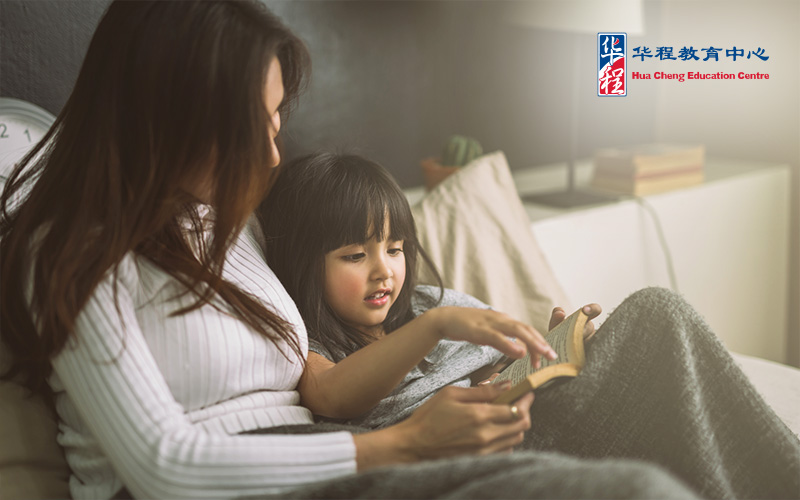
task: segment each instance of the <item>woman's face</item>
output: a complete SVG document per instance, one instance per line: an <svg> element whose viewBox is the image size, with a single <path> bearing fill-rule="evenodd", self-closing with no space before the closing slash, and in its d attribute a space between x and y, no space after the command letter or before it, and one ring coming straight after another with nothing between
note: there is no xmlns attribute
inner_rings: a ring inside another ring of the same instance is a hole
<svg viewBox="0 0 800 500"><path fill-rule="evenodd" d="M281 66L277 57L274 57L270 63L268 70L264 92L264 100L270 120L269 128L268 132L272 151L273 164L270 166L274 167L278 165L280 161L280 155L275 140L281 128L281 121L279 109L284 97L284 90Z"/></svg>
<svg viewBox="0 0 800 500"><path fill-rule="evenodd" d="M325 285L324 296L327 303L344 322L369 335L378 336L383 333L382 325L391 307L398 297L405 282L406 264L403 252L403 241L393 241L388 238L390 231L388 225L382 233L388 237L382 241L372 238L363 244L348 245L329 252L325 256Z"/></svg>
<svg viewBox="0 0 800 500"><path fill-rule="evenodd" d="M272 169L280 163L280 155L275 141L280 130L281 124L279 109L284 97L284 89L280 62L277 57L273 57L268 68L263 94L263 102L268 114L269 122L267 132L271 149ZM204 203L211 204L213 197L213 176L208 173L197 185L186 187L187 191Z"/></svg>

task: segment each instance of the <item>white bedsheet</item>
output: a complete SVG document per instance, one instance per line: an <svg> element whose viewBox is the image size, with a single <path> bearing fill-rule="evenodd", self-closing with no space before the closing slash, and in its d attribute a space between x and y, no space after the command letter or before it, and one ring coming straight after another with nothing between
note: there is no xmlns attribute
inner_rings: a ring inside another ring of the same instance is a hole
<svg viewBox="0 0 800 500"><path fill-rule="evenodd" d="M772 408L794 433L800 436L800 370L795 368L759 358L740 354L732 353L733 357L740 365L742 369Z"/></svg>

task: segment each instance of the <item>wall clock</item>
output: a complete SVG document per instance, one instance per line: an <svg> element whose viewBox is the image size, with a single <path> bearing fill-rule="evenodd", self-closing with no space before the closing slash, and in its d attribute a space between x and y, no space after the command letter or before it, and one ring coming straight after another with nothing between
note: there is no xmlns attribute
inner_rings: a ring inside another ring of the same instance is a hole
<svg viewBox="0 0 800 500"><path fill-rule="evenodd" d="M17 162L34 146L42 139L56 118L51 113L29 102L12 98L0 97L0 184L2 184Z"/></svg>

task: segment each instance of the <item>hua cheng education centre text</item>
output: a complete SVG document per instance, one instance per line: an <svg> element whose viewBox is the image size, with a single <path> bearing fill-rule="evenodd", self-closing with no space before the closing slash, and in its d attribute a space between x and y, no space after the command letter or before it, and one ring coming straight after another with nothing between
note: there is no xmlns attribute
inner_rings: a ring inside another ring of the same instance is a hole
<svg viewBox="0 0 800 500"><path fill-rule="evenodd" d="M769 79L769 74L760 72L752 73L741 72L733 73L718 72L714 73L688 72L684 73L670 73L658 71L651 73L633 71L630 75L631 79L636 80L676 80L681 83L687 80L765 80Z"/></svg>

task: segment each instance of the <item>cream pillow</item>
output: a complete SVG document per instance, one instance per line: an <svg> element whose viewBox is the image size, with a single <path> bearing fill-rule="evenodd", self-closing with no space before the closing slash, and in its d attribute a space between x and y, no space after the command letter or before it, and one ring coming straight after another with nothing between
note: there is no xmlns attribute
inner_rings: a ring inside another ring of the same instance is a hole
<svg viewBox="0 0 800 500"><path fill-rule="evenodd" d="M421 244L427 252L440 272L445 286L469 294L518 319L532 325L542 333L546 332L552 308L557 305L571 310L564 293L536 240L530 226L530 221L520 200L505 157L501 151L478 158L444 180L412 208ZM420 268L420 282L426 284L435 283L424 266Z"/></svg>

